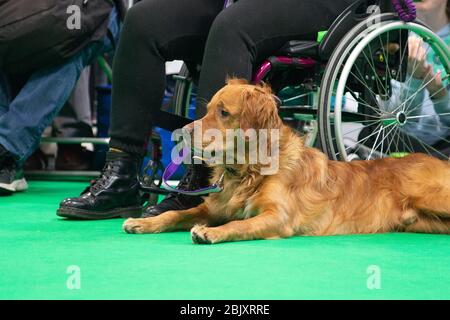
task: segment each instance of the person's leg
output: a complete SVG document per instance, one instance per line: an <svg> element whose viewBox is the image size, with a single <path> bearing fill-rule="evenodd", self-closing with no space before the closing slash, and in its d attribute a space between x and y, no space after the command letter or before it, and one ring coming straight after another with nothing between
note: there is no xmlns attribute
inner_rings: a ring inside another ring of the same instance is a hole
<svg viewBox="0 0 450 320"><path fill-rule="evenodd" d="M334 1L322 0L284 0L270 1L250 0L239 0L218 15L211 28L206 46L199 83L198 96L201 101L209 101L214 94L224 85L227 76L251 80L253 69L265 59L281 48L284 43L290 40L315 40L319 31L327 30L340 13L354 1L350 0L338 0ZM204 104L197 103L197 117L203 116L206 109Z"/></svg>
<svg viewBox="0 0 450 320"><path fill-rule="evenodd" d="M72 59L64 65L39 71L32 75L11 102L8 109L0 118L0 146L7 151L6 159L0 169L0 188L10 193L27 190L27 184L23 176L22 164L31 155L38 146L44 129L49 125L68 97L82 69L81 55Z"/></svg>
<svg viewBox="0 0 450 320"><path fill-rule="evenodd" d="M111 139L110 146L127 152L141 155L144 151L144 146L149 136L155 118L161 106L165 87L165 62L176 59L191 62L201 62L203 51L209 28L217 14L222 10L223 0L192 0L188 1L172 0L154 0L140 2L130 9L126 17L123 30L114 62L113 93L110 135Z"/></svg>
<svg viewBox="0 0 450 320"><path fill-rule="evenodd" d="M9 152L13 154L17 161L21 163L34 151L39 143L42 132L49 125L68 97L77 80L82 68L81 61L75 57L72 60L61 66L39 71L32 75L25 85L11 103L8 111L4 115L0 117L0 145L4 146Z"/></svg>
<svg viewBox="0 0 450 320"><path fill-rule="evenodd" d="M136 214L137 207L141 205L134 192L138 187L139 160L144 152L144 146L150 134L151 128L161 107L165 86L165 62L176 59L197 62L201 61L209 27L224 4L222 0L192 0L188 1L172 0L142 1L130 9L126 17L113 68L113 90L110 134L111 138L106 167L114 169L104 170L101 177L79 197L66 199L60 205L58 215L68 218L85 219L97 219L121 216L125 217ZM170 197L179 205L178 197Z"/></svg>
<svg viewBox="0 0 450 320"><path fill-rule="evenodd" d="M27 183L23 175L23 170L17 167L17 164L14 157L4 146L0 144L0 195L10 195L18 191L25 191L28 187ZM0 72L0 118L7 115L9 111L12 99L12 98L17 90L17 85L21 83L21 81L17 79L11 79L5 74Z"/></svg>
<svg viewBox="0 0 450 320"><path fill-rule="evenodd" d="M12 89L20 89L10 92L10 98L11 102L8 107L8 111L0 118L0 142L19 162L23 162L34 150L39 143L42 132L51 122L67 100L75 85L83 69L92 62L99 53L109 51L109 40L92 43L62 64L57 66L40 69L29 77L14 77L16 84ZM115 18L115 10L112 10L110 21L110 27L116 24ZM5 94L0 93L0 97Z"/></svg>
<svg viewBox="0 0 450 320"><path fill-rule="evenodd" d="M14 184L16 180L14 172L11 172L11 170L14 166L14 159L11 159L10 152L0 144L0 195L9 195L16 190ZM11 94L10 85L6 75L0 72L0 118L8 112L11 101Z"/></svg>
<svg viewBox="0 0 450 320"><path fill-rule="evenodd" d="M34 151L39 144L42 132L52 121L68 99L83 69L92 62L98 54L105 51L105 44L99 42L95 42L88 45L82 50L62 64L55 66L40 69L27 78L16 81L20 84L19 89L12 93L12 100L9 106L8 112L3 115L0 119L0 144L13 154L17 161L21 164Z"/></svg>
<svg viewBox="0 0 450 320"><path fill-rule="evenodd" d="M41 69L30 76L9 78L8 81L12 90L8 94L10 102L6 109L3 105L3 114L0 118L0 153L5 154L8 159L7 165L1 167L1 176L2 186L11 192L23 190L27 188L21 169L23 163L39 144L42 132L47 127L64 104L73 88L81 72L85 66L89 65L99 52L106 50L106 45L97 41L89 45L63 64L53 67ZM1 95L5 96L4 85L2 84Z"/></svg>

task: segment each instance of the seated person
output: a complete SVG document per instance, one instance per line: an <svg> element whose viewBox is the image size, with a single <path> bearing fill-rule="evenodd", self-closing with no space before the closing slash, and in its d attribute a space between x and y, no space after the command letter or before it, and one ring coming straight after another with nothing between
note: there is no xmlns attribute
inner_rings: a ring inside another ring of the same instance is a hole
<svg viewBox="0 0 450 320"><path fill-rule="evenodd" d="M227 75L251 80L253 69L265 59L283 46L287 41L296 39L315 40L318 32L329 28L332 23L354 0L280 0L274 1L240 0L224 9L224 0L155 0L139 2L130 9L125 20L123 31L113 66L113 82L110 150L107 156L107 163L100 177L78 197L62 201L57 213L61 217L77 219L102 219L118 217L140 216L142 210L137 177L146 142L159 113L165 86L165 61L183 60L189 65L202 64L197 97L197 116L201 117L206 111L205 103L224 85ZM179 210L196 206L203 201L200 197L172 194L159 204L145 208L144 216L157 215L169 210ZM181 188L193 190L207 185L209 173L207 167L200 165L192 165L180 183Z"/></svg>
<svg viewBox="0 0 450 320"><path fill-rule="evenodd" d="M41 69L31 74L21 78L8 76L0 71L0 194L9 194L27 189L27 184L23 175L22 165L29 156L38 148L42 132L52 121L69 97L83 69L88 65L100 54L112 50L113 46L109 37L105 36L103 42L94 42L87 46L81 51L61 65ZM119 33L117 10L113 10L110 15L109 28L116 39Z"/></svg>

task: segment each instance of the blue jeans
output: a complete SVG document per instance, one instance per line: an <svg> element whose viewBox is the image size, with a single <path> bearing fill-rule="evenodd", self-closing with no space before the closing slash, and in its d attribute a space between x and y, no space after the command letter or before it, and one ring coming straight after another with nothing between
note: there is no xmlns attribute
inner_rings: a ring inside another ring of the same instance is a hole
<svg viewBox="0 0 450 320"><path fill-rule="evenodd" d="M92 43L62 65L40 70L31 75L16 97L12 100L10 89L5 75L0 73L0 144L12 154L20 165L30 156L39 145L42 133L52 121L68 99L83 69L90 64L98 55L113 50L113 45L109 38L105 37L103 41ZM109 28L115 39L118 39L120 28L117 21L117 13L114 9L110 14Z"/></svg>

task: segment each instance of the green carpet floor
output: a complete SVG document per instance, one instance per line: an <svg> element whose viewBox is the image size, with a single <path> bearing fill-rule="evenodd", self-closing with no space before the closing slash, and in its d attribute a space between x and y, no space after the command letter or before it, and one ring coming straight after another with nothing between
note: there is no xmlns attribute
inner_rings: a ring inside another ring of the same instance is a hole
<svg viewBox="0 0 450 320"><path fill-rule="evenodd" d="M61 220L54 214L60 199L80 193L84 183L31 182L29 192L0 198L0 299L244 299L276 299L359 298L364 299L403 298L450 299L450 237L443 235L398 234L322 237L298 237L281 240L237 242L209 246L192 244L189 233L184 232L155 235L128 235L121 231L122 219L89 222ZM68 290L66 283L68 278L67 269L70 265L79 267L81 274L80 290ZM372 290L367 288L368 270L373 264L380 270L381 288Z"/></svg>

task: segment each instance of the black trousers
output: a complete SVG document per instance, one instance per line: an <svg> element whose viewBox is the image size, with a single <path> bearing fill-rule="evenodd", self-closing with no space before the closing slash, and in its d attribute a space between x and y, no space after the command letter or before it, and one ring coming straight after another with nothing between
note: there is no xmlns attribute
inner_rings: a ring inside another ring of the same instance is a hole
<svg viewBox="0 0 450 320"><path fill-rule="evenodd" d="M111 125L110 131L111 139L110 146L135 154L142 154L147 139L153 125L160 125L154 122L162 102L165 86L165 62L177 59L193 64L202 63L202 69L199 82L198 95L199 101L209 101L216 91L224 85L227 76L243 78L250 80L255 67L278 49L287 41L295 39L314 40L318 31L326 30L337 17L353 0L240 0L223 11L224 0L145 0L138 3L128 12L113 66L114 72ZM197 117L202 116L206 112L205 103L197 103Z"/></svg>

